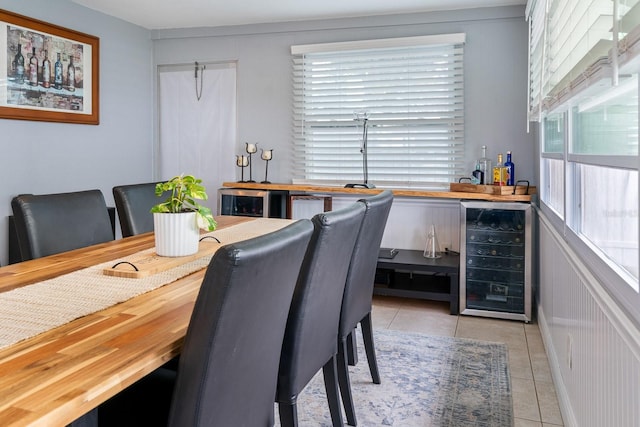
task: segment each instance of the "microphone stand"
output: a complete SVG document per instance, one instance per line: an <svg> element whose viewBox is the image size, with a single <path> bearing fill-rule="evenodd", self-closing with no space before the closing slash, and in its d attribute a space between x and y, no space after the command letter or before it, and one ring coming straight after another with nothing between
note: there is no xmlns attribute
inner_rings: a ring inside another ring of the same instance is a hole
<svg viewBox="0 0 640 427"><path fill-rule="evenodd" d="M368 183L368 158L367 151L368 129L368 117L365 116L362 120L363 120L363 129L362 146L360 151L363 155L363 171L364 183L352 184L346 184L344 188L354 188L358 187L365 188L375 188L375 185ZM357 117L356 120L360 120Z"/></svg>

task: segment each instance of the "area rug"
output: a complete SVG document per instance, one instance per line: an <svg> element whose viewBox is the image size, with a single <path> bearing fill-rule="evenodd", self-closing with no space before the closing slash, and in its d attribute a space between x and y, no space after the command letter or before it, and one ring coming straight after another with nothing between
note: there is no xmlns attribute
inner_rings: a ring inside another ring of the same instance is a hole
<svg viewBox="0 0 640 427"><path fill-rule="evenodd" d="M359 363L349 368L358 425L364 427L387 426L415 427L434 426L463 427L467 426L492 427L511 427L513 423L512 402L507 350L504 344L386 330L376 330L374 338L382 384L378 385L372 383L365 354L361 344L361 336L358 331ZM330 419L322 375L318 373L298 398L298 415L300 427L331 426Z"/></svg>

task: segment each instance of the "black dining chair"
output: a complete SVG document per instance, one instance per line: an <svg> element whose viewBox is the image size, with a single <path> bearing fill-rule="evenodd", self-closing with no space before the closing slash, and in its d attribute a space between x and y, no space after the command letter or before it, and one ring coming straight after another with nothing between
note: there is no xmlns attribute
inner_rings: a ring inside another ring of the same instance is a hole
<svg viewBox="0 0 640 427"><path fill-rule="evenodd" d="M11 202L21 256L24 261L109 241L115 239L104 197L100 190L88 190L75 192L39 195L27 194L14 197Z"/></svg>
<svg viewBox="0 0 640 427"><path fill-rule="evenodd" d="M156 183L144 183L138 184L115 186L112 190L123 238L128 237L144 233L153 231L154 227L153 219L153 215L149 210L154 206L165 199L155 195L155 191Z"/></svg>
<svg viewBox="0 0 640 427"><path fill-rule="evenodd" d="M160 368L101 405L98 410L99 426L107 426L267 426L273 418L274 403L281 350L288 313L303 258L313 232L313 226L309 220L301 220L273 233L221 247L215 254L208 267L197 297L186 335L177 371Z"/></svg>
<svg viewBox="0 0 640 427"><path fill-rule="evenodd" d="M155 195L156 182L146 183L122 185L113 187L112 191L122 235L123 238L154 231L154 222L153 215L150 210L155 205L167 199L164 192L160 197ZM167 363L166 367L174 369L177 369L179 357L176 358Z"/></svg>
<svg viewBox="0 0 640 427"><path fill-rule="evenodd" d="M355 203L347 208L315 215L312 219L315 229L299 277L288 318L281 357L276 398L279 408L280 422L283 427L297 426L297 398L304 388L319 370L323 370L325 385L333 426L342 426L343 422L338 393L336 356L337 352L337 337L342 298L349 264L355 242L365 210L364 203Z"/></svg>
<svg viewBox="0 0 640 427"><path fill-rule="evenodd" d="M339 385L348 425L356 425L356 419L350 384L348 368L348 354L356 351L355 346L349 348L355 341L355 329L360 322L365 350L372 379L375 384L381 384L375 352L371 317L372 305L372 298L378 254L384 231L393 200L393 195L391 191L386 190L372 197L360 200L366 207L363 219L354 248L349 267L342 302L340 317L338 340L338 355L337 360Z"/></svg>

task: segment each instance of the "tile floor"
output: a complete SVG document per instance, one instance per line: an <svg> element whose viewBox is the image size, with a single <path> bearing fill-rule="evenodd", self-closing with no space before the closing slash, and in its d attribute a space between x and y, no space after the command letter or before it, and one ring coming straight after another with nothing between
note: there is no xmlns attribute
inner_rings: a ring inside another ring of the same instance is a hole
<svg viewBox="0 0 640 427"><path fill-rule="evenodd" d="M454 316L449 314L448 303L400 298L373 296L373 318L374 328L383 328L417 332L434 335L458 337L506 343L508 347L515 421L515 427L550 427L563 425L547 358L538 326L534 323L526 324L522 322L466 316Z"/></svg>

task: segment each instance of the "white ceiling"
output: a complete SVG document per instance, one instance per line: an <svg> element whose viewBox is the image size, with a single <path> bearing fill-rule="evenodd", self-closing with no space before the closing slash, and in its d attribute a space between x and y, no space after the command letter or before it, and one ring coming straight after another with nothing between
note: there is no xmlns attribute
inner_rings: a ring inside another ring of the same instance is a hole
<svg viewBox="0 0 640 427"><path fill-rule="evenodd" d="M446 10L526 4L526 0L71 0L76 3L149 29L205 27L325 19L347 17L424 12Z"/></svg>

